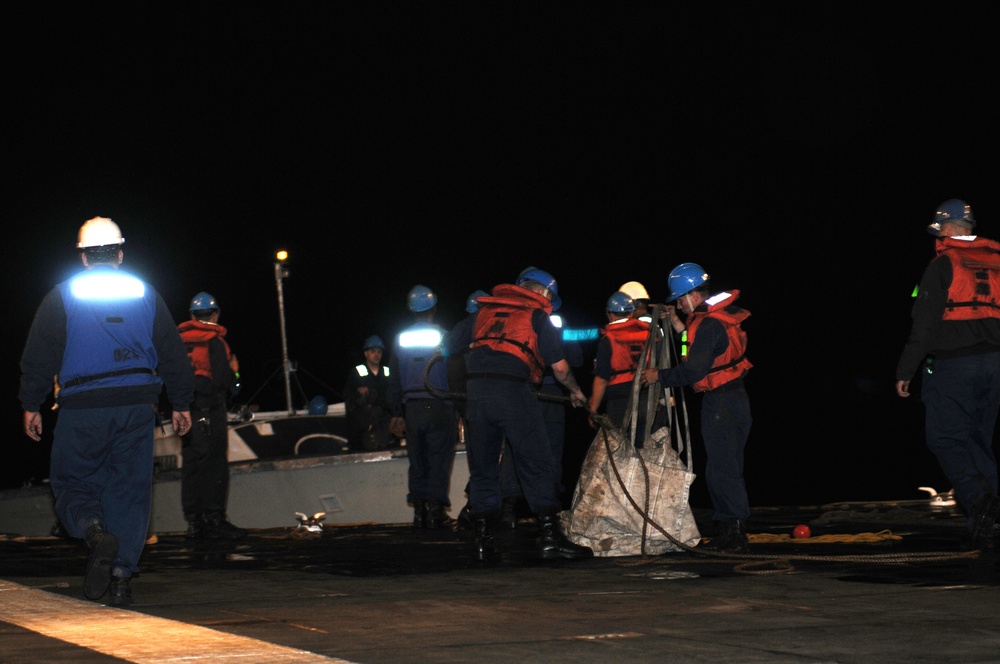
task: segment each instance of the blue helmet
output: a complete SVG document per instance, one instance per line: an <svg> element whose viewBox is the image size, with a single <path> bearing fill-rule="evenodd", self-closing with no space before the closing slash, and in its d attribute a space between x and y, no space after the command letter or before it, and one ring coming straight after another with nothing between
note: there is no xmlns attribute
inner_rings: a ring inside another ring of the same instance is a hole
<svg viewBox="0 0 1000 664"><path fill-rule="evenodd" d="M202 311L219 311L219 307L214 297L208 293L203 291L196 294L192 299L190 303L189 312Z"/></svg>
<svg viewBox="0 0 1000 664"><path fill-rule="evenodd" d="M960 199L949 199L941 204L936 210L933 222L928 227L928 232L935 236L940 235L941 225L946 222L955 222L967 227L971 230L975 227L976 223L970 206L964 201Z"/></svg>
<svg viewBox="0 0 1000 664"><path fill-rule="evenodd" d="M548 290L551 294L550 298L554 311L561 307L562 301L558 294L558 285L554 277L549 273L533 266L529 266L520 273L517 278L516 285L521 286L528 282L534 282L540 284Z"/></svg>
<svg viewBox="0 0 1000 664"><path fill-rule="evenodd" d="M700 286L709 280L710 277L699 264L692 263L682 263L674 268L670 273L668 277L668 289L670 293L667 301L673 301Z"/></svg>
<svg viewBox="0 0 1000 664"><path fill-rule="evenodd" d="M363 345L363 351L374 348L385 350L385 346L381 338L376 335L372 335L366 339Z"/></svg>
<svg viewBox="0 0 1000 664"><path fill-rule="evenodd" d="M407 305L411 312L418 313L427 311L436 306L438 299L436 294L428 287L421 285L415 285L409 292L407 298Z"/></svg>
<svg viewBox="0 0 1000 664"><path fill-rule="evenodd" d="M309 401L307 411L309 415L326 415L328 411L328 402L325 396L321 395L317 395Z"/></svg>
<svg viewBox="0 0 1000 664"><path fill-rule="evenodd" d="M607 301L606 307L608 312L618 314L630 314L635 311L635 304L633 298L625 292L619 291L612 294Z"/></svg>
<svg viewBox="0 0 1000 664"><path fill-rule="evenodd" d="M476 313L479 309L478 298L481 296L488 296L487 292L480 289L475 291L469 295L466 301L466 307L465 309L467 313Z"/></svg>

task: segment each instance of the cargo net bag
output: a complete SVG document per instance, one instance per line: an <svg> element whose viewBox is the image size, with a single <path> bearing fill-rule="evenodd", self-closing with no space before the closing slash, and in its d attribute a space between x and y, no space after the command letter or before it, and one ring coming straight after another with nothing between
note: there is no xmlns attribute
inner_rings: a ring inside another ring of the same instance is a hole
<svg viewBox="0 0 1000 664"><path fill-rule="evenodd" d="M582 465L571 508L561 514L564 531L571 542L591 548L596 556L658 555L695 546L700 540L700 534L689 504L690 488L695 478L692 468L691 449L682 392L677 389L678 405L671 390L663 391L658 384L649 386L644 431L636 431L637 414L641 385L641 370L647 366L669 366L670 350L658 325L653 324L640 360L627 411L627 422L620 429L601 414L594 417L600 428ZM686 445L673 431L685 431ZM638 449L633 441L642 435L643 445ZM653 350L658 346L660 359L658 365ZM654 311L654 321L658 320L658 311Z"/></svg>

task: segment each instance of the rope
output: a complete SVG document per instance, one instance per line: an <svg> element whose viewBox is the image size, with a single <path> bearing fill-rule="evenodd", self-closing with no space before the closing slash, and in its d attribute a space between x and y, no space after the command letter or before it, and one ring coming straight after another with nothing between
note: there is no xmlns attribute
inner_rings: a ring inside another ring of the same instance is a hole
<svg viewBox="0 0 1000 664"><path fill-rule="evenodd" d="M810 554L730 554L708 551L699 551L695 548L681 545L683 549L696 555L700 559L673 559L660 556L647 556L635 561L615 561L618 566L629 567L654 564L661 565L715 564L735 564L732 571L743 574L764 575L790 573L797 570L791 561L880 564L897 565L912 563L926 563L947 562L978 559L982 552L975 550L964 552L908 552L877 554L818 555Z"/></svg>
<svg viewBox="0 0 1000 664"><path fill-rule="evenodd" d="M650 488L648 470L641 454L637 455L645 477L645 508L639 506L629 492L614 460L607 431L622 432L605 416L594 416L594 421L599 423L609 462L626 499L643 519L641 546L642 558L638 561L618 561L621 566L629 566L654 563L664 564L679 563L659 556L647 556L646 545L648 527L654 528L668 539L678 549L701 557L703 562L737 563L733 570L738 573L760 575L794 572L793 560L817 562L864 562L896 565L911 562L936 562L975 559L980 556L980 551L958 552L913 552L854 555L819 556L812 554L740 554L709 551L690 546L678 540L648 515ZM887 530L876 533L864 533L852 535L826 535L792 540L788 535L752 534L747 537L750 542L759 545L790 542L810 545L840 543L880 544L903 539ZM683 410L683 418L677 415L675 406L671 400L668 404L671 424L685 425L686 445L681 442L679 453L686 448L689 473L691 469L691 452L686 406ZM639 390L635 382L629 405L633 437L623 438L627 442L633 441ZM657 327L652 325L636 378L637 382L648 356L648 351ZM661 367L670 366L670 344L664 343L661 355ZM648 414L647 426L653 424ZM648 402L655 396L651 391ZM645 436L645 431L637 433Z"/></svg>
<svg viewBox="0 0 1000 664"><path fill-rule="evenodd" d="M869 533L826 535L804 538L794 538L786 534L778 534L764 533L749 535L750 542L764 544L789 543L804 544L808 545L838 543L862 543L871 544L884 543L890 541L899 541L903 539L901 536L892 534L890 530L886 529L875 533Z"/></svg>
<svg viewBox="0 0 1000 664"><path fill-rule="evenodd" d="M629 494L612 459L612 468L630 503L644 518L642 558L638 561L618 561L619 566L634 566L653 563L672 564L691 561L668 560L660 556L648 556L645 551L645 523L651 525L682 551L717 562L729 563L743 561L734 567L734 571L747 574L767 574L786 573L794 571L793 560L816 562L854 562L892 564L896 565L911 562L938 562L977 559L982 552L975 550L964 552L950 552L946 551L889 553L857 555L849 554L828 556L809 554L761 554L717 552L690 546L678 540L652 519L638 506ZM748 539L751 543L761 545L781 543L810 544L856 543L871 544L881 544L904 539L886 529L877 533L864 533L849 535L825 535L806 538L792 538L785 534L749 534ZM609 459L611 458L610 448L607 446ZM759 569L770 565L773 569ZM605 446L609 444L605 433ZM648 506L648 484L646 489Z"/></svg>
<svg viewBox="0 0 1000 664"><path fill-rule="evenodd" d="M827 562L842 563L849 562L887 564L921 563L972 560L980 557L981 551L955 552L946 551L827 555L803 554L761 554L716 552L692 547L678 541L654 522L655 527L683 551L705 558L702 562L718 562L729 563L745 561L736 565L734 571L747 574L766 574L785 573L796 571L791 561ZM751 543L762 545L788 542L816 544L849 543L882 544L892 541L902 541L902 537L884 530L877 533L864 533L849 535L826 535L807 538L791 538L787 535L767 534L752 534L747 537ZM658 556L648 556L644 555L640 561L618 561L620 566L634 566L648 564L679 564L692 562L688 560L673 560ZM758 569L769 565L774 569Z"/></svg>
<svg viewBox="0 0 1000 664"><path fill-rule="evenodd" d="M618 433L624 440L633 441L604 414L587 411L598 426L616 478L627 500L643 519L640 560L616 561L619 566L634 566L650 564L735 563L734 571L742 574L765 575L789 573L796 570L791 561L828 562L842 563L849 562L875 563L896 565L913 562L940 562L976 559L980 556L981 551L957 552L912 552L857 555L770 554L730 553L716 552L689 546L674 537L648 514L650 491L648 469L641 454L637 454L644 474L644 507L640 507L627 489L612 454L609 432ZM885 530L878 533L867 533L852 535L829 535L794 539L795 544L865 543L874 545L903 539ZM648 529L653 527L679 549L700 557L699 561L669 559L662 556L650 556L645 552ZM659 327L652 324L637 372L628 408L631 412L631 433L645 436L646 432L634 432L638 403L639 383L649 350ZM667 404L670 424L684 425L686 439L680 443L678 453L685 451L689 473L692 467L690 436L686 406L681 392L680 399L683 417L678 417L672 397ZM430 385L429 376L432 365L444 358L439 347L425 367L424 384L428 391L440 398L466 399L466 393L441 390ZM788 535L764 534L749 534L750 542L761 545L791 541ZM570 403L569 397L537 393L536 398L555 402ZM664 342L661 352L662 367L669 366L671 339L669 344ZM650 412L656 407L653 396L658 394L651 389L647 402ZM646 426L652 426L652 411L647 416ZM659 305L653 309L658 313Z"/></svg>

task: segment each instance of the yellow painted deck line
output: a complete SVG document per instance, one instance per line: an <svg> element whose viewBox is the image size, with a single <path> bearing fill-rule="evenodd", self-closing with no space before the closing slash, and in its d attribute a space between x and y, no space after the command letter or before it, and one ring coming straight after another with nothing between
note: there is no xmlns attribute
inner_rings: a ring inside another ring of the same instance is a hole
<svg viewBox="0 0 1000 664"><path fill-rule="evenodd" d="M0 579L0 620L4 621L41 634L138 664L166 664L180 662L207 663L211 662L284 663L350 663L346 661L167 619L159 618L47 592Z"/></svg>

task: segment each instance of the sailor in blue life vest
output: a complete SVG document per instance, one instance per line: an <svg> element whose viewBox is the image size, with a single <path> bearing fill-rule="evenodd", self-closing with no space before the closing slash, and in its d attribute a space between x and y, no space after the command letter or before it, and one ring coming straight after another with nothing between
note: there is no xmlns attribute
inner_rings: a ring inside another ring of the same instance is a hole
<svg viewBox="0 0 1000 664"><path fill-rule="evenodd" d="M228 397L239 392L239 364L226 339L227 328L219 324L221 310L215 298L209 293L202 291L192 297L189 306L190 319L179 324L178 328L190 358L195 377L195 398L191 408L192 428L182 439L181 498L183 513L188 524L187 537L191 539L243 539L248 531L232 524L227 517L229 486L228 444Z"/></svg>
<svg viewBox="0 0 1000 664"><path fill-rule="evenodd" d="M635 305L633 298L623 291L617 291L609 297L606 304L606 313L609 322L601 330L596 353L593 383L590 399L590 411L597 414L603 402L605 413L615 426L622 428L630 414L626 410L633 391L633 384L642 354L650 334L650 321L634 317ZM643 385L640 389L636 416L634 445L639 448L643 447L649 387ZM589 421L591 428L598 428L591 415ZM654 352L656 346L651 346L650 353Z"/></svg>
<svg viewBox="0 0 1000 664"><path fill-rule="evenodd" d="M389 382L390 367L383 363L384 343L378 335L372 335L365 340L362 346L364 361L348 371L343 391L350 448L356 451L367 451L384 449L398 445L398 437L392 434L392 418L389 397Z"/></svg>
<svg viewBox="0 0 1000 664"><path fill-rule="evenodd" d="M156 409L164 385L172 409L173 430L183 436L191 427L190 405L194 398L192 368L176 325L163 299L152 287L120 267L124 255L120 228L110 218L94 217L81 225L77 246L85 270L49 291L35 314L21 358L20 401L24 409L23 424L25 434L34 441L42 440L41 407L58 379L57 414L51 454L50 479L56 514L68 535L85 540L89 550L84 579L84 595L96 601L108 593L110 606L129 606L133 601L131 578L139 570L138 563L146 541L151 505Z"/></svg>
<svg viewBox="0 0 1000 664"><path fill-rule="evenodd" d="M706 452L706 482L714 510L715 536L698 546L712 552L743 553L748 547L746 523L750 510L744 477L744 454L752 423L749 399L744 383L744 377L752 366L745 356L747 337L741 326L751 313L734 304L741 293L737 290L709 295L709 276L699 264L683 263L673 269L668 276L669 302L675 301L686 318L689 349L677 366L662 369L650 368L643 370L642 382L647 385L658 383L667 388L688 386L701 395L701 432Z"/></svg>
<svg viewBox="0 0 1000 664"><path fill-rule="evenodd" d="M446 362L435 361L428 367L442 343L446 331L433 322L439 297L425 285L415 285L407 294L407 306L414 318L414 323L396 335L390 358L390 401L393 417L402 417L405 423L405 436L409 463L408 478L408 501L414 508L414 527L430 529L453 528L456 521L449 516L451 475L457 446L458 432L457 414L453 402L447 395L448 389Z"/></svg>
<svg viewBox="0 0 1000 664"><path fill-rule="evenodd" d="M921 371L921 399L925 408L925 444L936 457L946 477L951 481L957 503L967 512L968 537L973 548L991 552L1000 548L1000 497L998 493L998 468L993 446L995 425L1000 407L1000 243L972 234L976 224L970 205L960 199L950 199L939 205L928 231L935 236L935 256L923 273L911 311L912 327L896 368L896 391L900 397L909 397L912 379Z"/></svg>
<svg viewBox="0 0 1000 664"><path fill-rule="evenodd" d="M540 527L535 546L543 558L579 559L593 556L593 552L568 540L562 531L558 515L563 510L558 489L560 480L536 391L548 366L555 377L570 393L569 399L574 407L585 406L587 402L566 359L560 331L551 323L550 314L561 303L556 280L544 270L530 268L522 271L515 284L501 284L494 287L489 296L478 297L479 310L469 338L449 338L448 354L472 347L466 356L467 380L467 409L471 466L470 489L470 508L474 529L473 558L479 561L489 561L498 554L492 530L501 512L502 501L499 460L505 439L509 441L516 472L529 507L538 516Z"/></svg>

